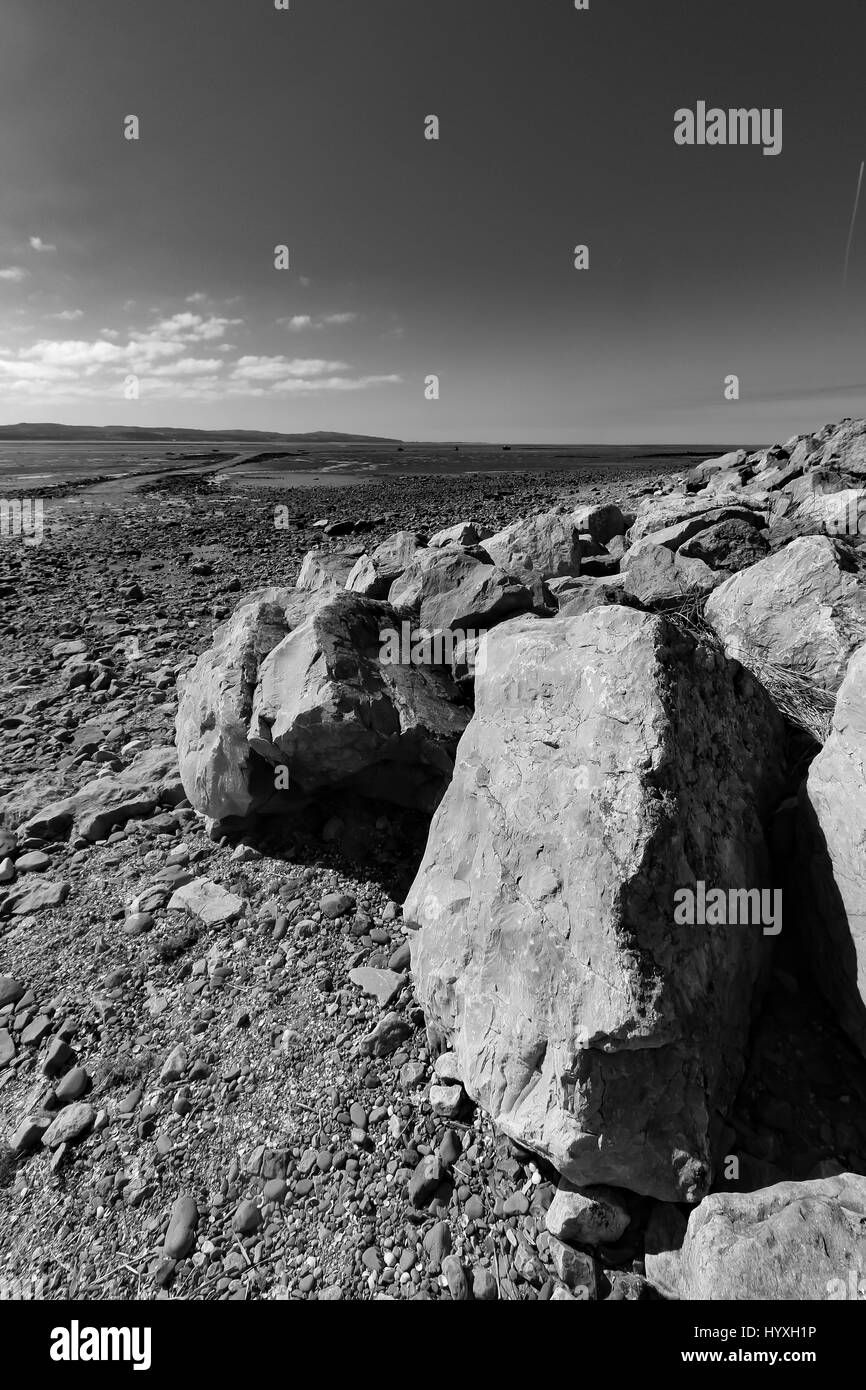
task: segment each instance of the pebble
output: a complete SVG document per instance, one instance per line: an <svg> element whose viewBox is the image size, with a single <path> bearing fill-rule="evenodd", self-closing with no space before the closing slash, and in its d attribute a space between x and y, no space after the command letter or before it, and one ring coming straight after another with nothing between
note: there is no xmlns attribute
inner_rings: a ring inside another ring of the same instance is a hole
<svg viewBox="0 0 866 1390"><path fill-rule="evenodd" d="M189 1254L195 1242L195 1232L199 1217L197 1205L194 1198L188 1194L181 1194L175 1201L172 1207L167 1231L164 1242L164 1253L169 1259L176 1260L183 1259Z"/></svg>
<svg viewBox="0 0 866 1390"><path fill-rule="evenodd" d="M67 1106L51 1124L42 1137L42 1144L49 1149L55 1149L61 1145L73 1142L82 1137L92 1128L96 1115L94 1110L87 1102Z"/></svg>
<svg viewBox="0 0 866 1390"><path fill-rule="evenodd" d="M256 1203L250 1200L244 1200L238 1206L232 1219L232 1229L242 1235L252 1235L262 1226L262 1214Z"/></svg>

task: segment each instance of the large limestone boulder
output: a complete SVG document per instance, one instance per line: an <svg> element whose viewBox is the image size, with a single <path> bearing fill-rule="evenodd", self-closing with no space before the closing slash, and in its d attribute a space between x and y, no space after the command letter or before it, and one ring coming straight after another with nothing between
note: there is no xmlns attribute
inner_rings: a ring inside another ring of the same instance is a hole
<svg viewBox="0 0 866 1390"><path fill-rule="evenodd" d="M492 534L489 528L473 521L464 521L439 531L430 536L428 546L436 548L449 545L456 545L462 547L468 547L476 545Z"/></svg>
<svg viewBox="0 0 866 1390"><path fill-rule="evenodd" d="M432 633L448 629L485 630L513 615L531 611L537 600L531 587L499 567L487 563L467 551L452 546L421 553L392 586L389 595L389 603L398 609L417 611L420 627Z"/></svg>
<svg viewBox="0 0 866 1390"><path fill-rule="evenodd" d="M674 893L701 880L721 887L770 884L761 821L775 799L782 760L782 724L751 677L718 654L684 641L664 620L619 605L543 622L517 619L487 635L485 666L476 679L476 713L460 744L454 778L432 822L426 853L404 907L405 919L421 928L411 936L413 975L431 1030L454 1048L464 1086L514 1139L548 1158L577 1186L609 1184L673 1200L697 1200L711 1185L713 1115L729 1102L742 1074L751 1003L767 947L759 928L680 926L674 920Z"/></svg>
<svg viewBox="0 0 866 1390"><path fill-rule="evenodd" d="M820 1301L863 1298L858 1286L866 1271L866 1177L850 1172L838 1176L803 1182L786 1182L748 1193L716 1193L706 1198L690 1215L682 1246L654 1239L652 1222L647 1241L646 1268L648 1280L666 1297L684 1300Z"/></svg>
<svg viewBox="0 0 866 1390"><path fill-rule="evenodd" d="M634 521L628 532L629 545L632 550L645 537L688 523L685 528L670 532L664 542L674 549L700 530L720 521L736 518L749 520L754 517L756 525L765 525L769 502L763 493L753 493L722 503L718 497L704 494L693 496L672 492L662 496L646 498L641 504Z"/></svg>
<svg viewBox="0 0 866 1390"><path fill-rule="evenodd" d="M623 536L627 528L626 521L634 519L626 516L617 504L589 504L576 508L572 513L572 520L579 534L588 534L599 546L607 546L614 538Z"/></svg>
<svg viewBox="0 0 866 1390"><path fill-rule="evenodd" d="M770 532L774 544L803 535L816 534L855 538L866 533L866 488L828 489L824 474L813 473L798 481L809 482L812 486L787 489L779 493L771 513Z"/></svg>
<svg viewBox="0 0 866 1390"><path fill-rule="evenodd" d="M723 478L725 483L744 481L749 471L746 467L747 451L740 449L720 456L705 460L690 470L687 476L687 486L691 490L696 490L704 487L709 483Z"/></svg>
<svg viewBox="0 0 866 1390"><path fill-rule="evenodd" d="M580 574L582 546L580 531L573 515L567 512L552 510L526 518L519 519L484 541L484 548L494 563L505 571L522 575L531 574L542 579ZM598 548L594 542L587 547L589 553L594 553Z"/></svg>
<svg viewBox="0 0 866 1390"><path fill-rule="evenodd" d="M214 633L212 645L178 681L178 712L176 718L176 739L179 768L185 791L192 805L217 821L247 816L256 802L252 784L253 771L247 734L259 668L266 655L318 606L329 601L326 585L312 591L269 588L249 595Z"/></svg>
<svg viewBox="0 0 866 1390"><path fill-rule="evenodd" d="M347 578L351 574L356 563L356 558L337 552L324 552L316 548L306 553L296 584L296 589L304 591L317 591L321 589L338 590L345 588Z"/></svg>
<svg viewBox="0 0 866 1390"><path fill-rule="evenodd" d="M656 531L647 532L635 539L634 532L638 525L632 530L632 543L627 553L629 561L633 560L644 551L653 546L663 546L672 551L680 551L684 544L701 533L722 523L738 521L753 529L758 529L764 526L764 515L740 504L708 508L702 511L695 511Z"/></svg>
<svg viewBox="0 0 866 1390"><path fill-rule="evenodd" d="M426 545L425 537L416 532L402 531L389 537L369 555L360 557L346 579L345 589L375 599L385 599L392 584Z"/></svg>
<svg viewBox="0 0 866 1390"><path fill-rule="evenodd" d="M723 642L727 655L744 663L770 688L774 673L788 673L834 698L852 653L866 638L866 600L861 559L848 547L828 537L812 536L796 539L789 545L724 582L708 599L704 615Z"/></svg>
<svg viewBox="0 0 866 1390"><path fill-rule="evenodd" d="M685 557L663 544L653 544L651 536L640 543L640 547L628 552L623 562L625 576L623 592L625 596L647 607L674 606L686 599L702 597L710 593L715 586L723 581L725 576L714 571L702 559Z"/></svg>
<svg viewBox="0 0 866 1390"><path fill-rule="evenodd" d="M866 482L866 420L848 420L840 423L824 442L818 461L818 467L829 469L842 474L853 487Z"/></svg>
<svg viewBox="0 0 866 1390"><path fill-rule="evenodd" d="M456 745L468 717L446 672L389 660L383 634L399 629L398 615L387 605L346 593L267 590L247 600L215 635L213 645L179 683L177 726L178 758L186 794L197 809L218 821L284 810L313 793L339 786L431 811L450 777ZM288 792L274 769L286 769Z"/></svg>
<svg viewBox="0 0 866 1390"><path fill-rule="evenodd" d="M839 1022L866 1055L866 647L861 647L851 659L837 698L830 737L811 765L801 802L800 858L809 875L811 896L803 938L810 959L812 977L826 996Z"/></svg>
<svg viewBox="0 0 866 1390"><path fill-rule="evenodd" d="M289 767L292 785L302 794L340 786L411 807L432 811L451 777L455 749L469 717L447 672L390 658L386 635L401 631L398 615L390 605L343 593L305 619L262 662L254 694L248 734L249 747L269 764Z"/></svg>

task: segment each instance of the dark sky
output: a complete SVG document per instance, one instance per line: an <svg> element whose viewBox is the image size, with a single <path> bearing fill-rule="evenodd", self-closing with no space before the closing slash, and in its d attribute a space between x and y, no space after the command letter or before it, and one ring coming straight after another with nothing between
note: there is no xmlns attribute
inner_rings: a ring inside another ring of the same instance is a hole
<svg viewBox="0 0 866 1390"><path fill-rule="evenodd" d="M566 0L294 0L286 13L267 0L2 0L0 50L0 419L366 431L407 437L590 442L766 442L866 408L866 189L855 232L847 287L842 271L860 161L866 158L865 2L852 0L593 0L585 13ZM674 143L674 111L702 100L715 107L783 108L783 152L773 159L754 147L681 148ZM589 244L590 270L573 269L575 244ZM140 117L140 141L124 140L124 116ZM273 269L276 244L290 246L290 270ZM441 118L440 141L423 139L427 114ZM424 400L424 378L440 375L440 400ZM726 375L739 375L741 400L724 400ZM128 376L138 377L140 399L124 399Z"/></svg>

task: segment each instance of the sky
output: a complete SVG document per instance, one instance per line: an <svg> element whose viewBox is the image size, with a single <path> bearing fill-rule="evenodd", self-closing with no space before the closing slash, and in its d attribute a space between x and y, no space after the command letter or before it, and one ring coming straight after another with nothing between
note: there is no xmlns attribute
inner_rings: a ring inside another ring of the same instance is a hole
<svg viewBox="0 0 866 1390"><path fill-rule="evenodd" d="M269 0L0 0L0 420L281 430L339 430L415 439L550 443L768 443L866 409L866 188L854 227L847 283L842 274L866 132L862 74L866 8L861 0L591 0L579 11L572 0L291 0L284 10ZM782 109L782 152L767 157L758 146L676 144L676 111L707 107ZM424 138L429 115L439 117L439 140ZM575 269L577 245L589 247L588 269ZM275 247L288 246L288 270L275 267ZM725 399L728 377L738 377L739 399ZM135 115L139 139L124 138Z"/></svg>

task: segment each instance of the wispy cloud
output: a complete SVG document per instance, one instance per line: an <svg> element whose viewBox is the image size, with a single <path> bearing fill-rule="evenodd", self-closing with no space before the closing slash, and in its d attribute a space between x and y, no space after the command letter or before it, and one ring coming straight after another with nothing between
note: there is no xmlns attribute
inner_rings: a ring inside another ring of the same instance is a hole
<svg viewBox="0 0 866 1390"><path fill-rule="evenodd" d="M40 236L30 236L29 243L31 249L37 252L52 253L57 251L56 245L44 242Z"/></svg>
<svg viewBox="0 0 866 1390"><path fill-rule="evenodd" d="M66 309L48 316L48 317L61 321L68 322L76 321L84 316L84 311L80 309Z"/></svg>
<svg viewBox="0 0 866 1390"><path fill-rule="evenodd" d="M307 330L319 330L326 327L337 326L344 326L357 321L359 314L352 312L344 312L321 315L323 316L297 315L277 320L278 326L284 327L293 332L299 332Z"/></svg>
<svg viewBox="0 0 866 1390"><path fill-rule="evenodd" d="M17 266L12 266L0 270L0 280L16 283L20 283L28 276L29 272L24 268Z"/></svg>

